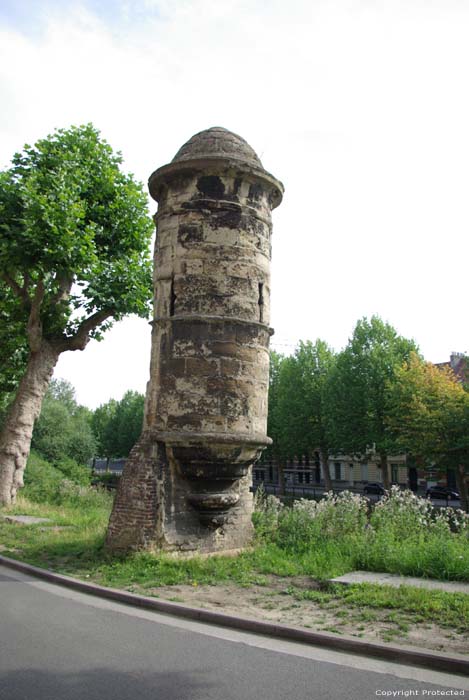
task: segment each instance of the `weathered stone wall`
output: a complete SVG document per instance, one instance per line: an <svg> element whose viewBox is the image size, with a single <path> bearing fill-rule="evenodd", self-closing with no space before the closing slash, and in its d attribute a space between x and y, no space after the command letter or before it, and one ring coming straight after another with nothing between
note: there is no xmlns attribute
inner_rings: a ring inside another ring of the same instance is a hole
<svg viewBox="0 0 469 700"><path fill-rule="evenodd" d="M269 440L266 436L267 412L271 233L271 209L281 200L281 185L263 170L255 154L243 159L218 154L214 157L198 152L191 159L182 148L174 162L155 172L150 181L151 193L159 203L154 263L155 296L150 377L146 400L144 431L124 472L111 519L107 542L110 548L146 547L180 551L217 552L245 547L251 536L250 467ZM215 137L227 146L222 134Z"/></svg>
<svg viewBox="0 0 469 700"><path fill-rule="evenodd" d="M184 430L259 433L265 437L268 363L270 277L269 272L271 225L266 191L232 174L206 176L195 173L171 182L171 188L161 195L157 220L157 242L155 248L155 314L153 344L153 367L159 367L159 380L152 381L148 404L148 425L159 430Z"/></svg>

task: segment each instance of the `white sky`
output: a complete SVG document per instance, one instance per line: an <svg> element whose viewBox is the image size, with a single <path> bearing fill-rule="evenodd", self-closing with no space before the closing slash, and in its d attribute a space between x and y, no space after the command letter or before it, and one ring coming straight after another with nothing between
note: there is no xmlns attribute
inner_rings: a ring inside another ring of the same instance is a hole
<svg viewBox="0 0 469 700"><path fill-rule="evenodd" d="M289 353L297 340L322 338L339 351L346 343L358 318L378 313L403 335L414 338L428 361L446 361L453 350L468 351L466 270L468 262L469 196L469 6L467 0L159 0L1 0L0 17L0 168L8 165L13 152L58 128L92 121L113 147L123 151L126 167L144 182L153 170L170 161L180 146L198 131L218 124L243 136L261 157L265 168L285 183L285 199L274 213L272 304L273 348ZM131 318L115 326L101 343L91 342L85 351L63 354L55 375L73 382L80 402L93 407L132 388L144 392L149 368L150 328L145 321Z"/></svg>

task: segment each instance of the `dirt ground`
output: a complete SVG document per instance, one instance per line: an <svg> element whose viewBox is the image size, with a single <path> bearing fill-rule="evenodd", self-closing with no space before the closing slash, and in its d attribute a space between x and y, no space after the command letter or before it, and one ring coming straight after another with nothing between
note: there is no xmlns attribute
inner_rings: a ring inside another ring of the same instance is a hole
<svg viewBox="0 0 469 700"><path fill-rule="evenodd" d="M348 606L340 599L318 603L307 600L299 600L285 591L291 587L311 590L316 585L307 577L280 578L268 577L267 585L244 587L229 584L212 586L202 585L178 585L154 588L130 586L126 590L141 594L205 609L220 611L240 617L255 619L316 631L321 631L355 637L367 641L396 643L435 651L452 652L469 655L469 630L465 633L418 620L417 616L400 611Z"/></svg>

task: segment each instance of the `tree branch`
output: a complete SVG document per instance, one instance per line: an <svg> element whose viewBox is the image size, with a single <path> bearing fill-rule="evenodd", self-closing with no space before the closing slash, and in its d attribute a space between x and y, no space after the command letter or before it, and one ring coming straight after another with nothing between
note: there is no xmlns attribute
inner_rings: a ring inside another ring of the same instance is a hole
<svg viewBox="0 0 469 700"><path fill-rule="evenodd" d="M40 313L42 303L45 293L45 288L43 280L41 278L37 284L33 299L30 301L31 307L27 327L28 338L30 347L32 352L38 351L42 341L42 323Z"/></svg>
<svg viewBox="0 0 469 700"><path fill-rule="evenodd" d="M83 350L89 342L91 332L107 319L113 316L113 311L110 309L104 309L93 314L82 322L73 336L64 339L61 344L62 351L72 350Z"/></svg>
<svg viewBox="0 0 469 700"><path fill-rule="evenodd" d="M55 281L58 281L59 287L57 291L51 298L51 304L54 305L62 301L67 300L72 286L73 280L71 277L64 272L57 273Z"/></svg>
<svg viewBox="0 0 469 700"><path fill-rule="evenodd" d="M2 273L2 277L5 282L12 290L21 300L23 304L23 307L29 309L30 307L31 301L27 292L27 282L26 275L23 288L6 272Z"/></svg>

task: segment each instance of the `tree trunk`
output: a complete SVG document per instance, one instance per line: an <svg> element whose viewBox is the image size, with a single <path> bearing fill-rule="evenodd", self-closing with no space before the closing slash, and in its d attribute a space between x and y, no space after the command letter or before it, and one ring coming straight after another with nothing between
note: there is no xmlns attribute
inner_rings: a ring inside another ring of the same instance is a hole
<svg viewBox="0 0 469 700"><path fill-rule="evenodd" d="M276 461L277 470L278 486L278 496L285 496L285 482L284 465L283 460L279 458Z"/></svg>
<svg viewBox="0 0 469 700"><path fill-rule="evenodd" d="M464 465L459 465L456 469L456 481L458 488L460 496L460 503L461 509L467 513L469 512L469 497L468 490L467 475L465 471Z"/></svg>
<svg viewBox="0 0 469 700"><path fill-rule="evenodd" d="M325 491L332 491L332 482L330 474L329 462L329 458L328 451L324 449L320 450L322 468L323 470L323 474L325 486Z"/></svg>
<svg viewBox="0 0 469 700"><path fill-rule="evenodd" d="M40 412L43 399L49 385L52 374L60 353L47 342L43 340L38 350L30 353L25 373L20 383L15 399L10 408L0 438L0 505L8 505L15 502L17 490L23 486L23 476L30 448L34 423Z"/></svg>
<svg viewBox="0 0 469 700"><path fill-rule="evenodd" d="M380 468L382 473L382 477L383 485L385 490L389 490L391 486L390 481L388 464L387 453L380 453Z"/></svg>

